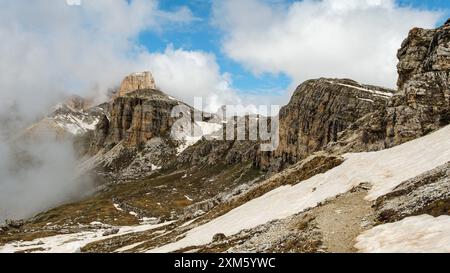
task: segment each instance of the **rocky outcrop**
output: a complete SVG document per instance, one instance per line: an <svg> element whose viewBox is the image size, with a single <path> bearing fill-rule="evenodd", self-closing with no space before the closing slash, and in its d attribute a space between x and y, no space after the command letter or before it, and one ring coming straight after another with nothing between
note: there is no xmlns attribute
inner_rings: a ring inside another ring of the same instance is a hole
<svg viewBox="0 0 450 273"><path fill-rule="evenodd" d="M265 167L272 166L276 170L286 164L293 164L311 154L322 149L329 143L338 140L338 134L347 128L359 119L372 112L385 108L394 91L373 86L361 85L354 81L343 79L323 79L309 80L298 87L288 105L282 108L279 115L280 129L280 143L278 148L275 152L263 155L261 165Z"/></svg>
<svg viewBox="0 0 450 273"><path fill-rule="evenodd" d="M428 30L416 28L410 31L409 35L398 52L399 63L398 68L399 77L398 81L399 91L389 102L387 107L363 118L358 121L338 136L338 142L330 145L329 150L335 152L356 152L385 149L421 137L450 123L450 24L448 23L438 29Z"/></svg>
<svg viewBox="0 0 450 273"><path fill-rule="evenodd" d="M138 73L134 73L128 76L123 80L119 91L118 96L121 97L125 95L130 92L137 91L135 90L157 89L156 86L155 81L151 73L149 72L142 72Z"/></svg>
<svg viewBox="0 0 450 273"><path fill-rule="evenodd" d="M160 91L148 89L146 90L138 90L130 92L123 96L115 98L109 105L109 118L105 116L101 119L98 125L92 146L91 151L94 154L104 147L112 147L121 142L130 147L137 147L141 146L154 137L169 136L172 125L176 119L171 117L171 110L179 103L171 99L166 95Z"/></svg>
<svg viewBox="0 0 450 273"><path fill-rule="evenodd" d="M394 222L410 216L425 214L429 214L434 216L447 215L450 213L450 162L446 164L403 183L388 194L377 199L375 206L377 211L377 220L382 223L389 222Z"/></svg>

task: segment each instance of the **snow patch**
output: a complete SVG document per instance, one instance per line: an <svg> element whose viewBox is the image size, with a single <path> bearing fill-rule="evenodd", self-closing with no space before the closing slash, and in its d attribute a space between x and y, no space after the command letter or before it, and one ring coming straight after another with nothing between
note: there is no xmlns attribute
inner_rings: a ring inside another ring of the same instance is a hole
<svg viewBox="0 0 450 273"><path fill-rule="evenodd" d="M389 92L385 92L376 90L372 90L367 88L360 87L347 84L332 82L334 81L327 81L328 83L346 87L356 89L365 92L371 93L372 95L381 97L388 98L394 96L394 94Z"/></svg>
<svg viewBox="0 0 450 273"><path fill-rule="evenodd" d="M162 167L160 166L156 166L158 165L151 164L151 170L153 171L162 169Z"/></svg>
<svg viewBox="0 0 450 273"><path fill-rule="evenodd" d="M441 216L436 218L429 215L420 215L406 218L401 221L393 223L385 224L375 227L370 230L365 232L358 237L355 247L361 252L378 253L427 253L436 252L434 253L450 252L450 216Z"/></svg>
<svg viewBox="0 0 450 273"><path fill-rule="evenodd" d="M194 126L199 127L200 129L200 134L183 135L182 140L182 144L177 147L177 155L179 155L185 150L189 147L192 146L202 139L203 136L210 135L222 129L223 128L222 124L217 123L213 123L196 121Z"/></svg>
<svg viewBox="0 0 450 273"><path fill-rule="evenodd" d="M123 209L121 209L119 204L113 204L115 208L119 211L123 211Z"/></svg>
<svg viewBox="0 0 450 273"><path fill-rule="evenodd" d="M358 98L358 100L369 102L374 103L374 100L370 99L362 98Z"/></svg>
<svg viewBox="0 0 450 273"><path fill-rule="evenodd" d="M52 236L51 237L39 238L32 241L24 242L23 241L10 243L0 247L0 253L13 253L19 251L24 251L38 248L43 250L31 251L38 253L73 253L80 252L83 247L94 242L132 233L142 232L154 229L172 224L175 221L171 221L156 225L151 225L129 226L121 227L118 234L107 236L103 236L103 233L108 230L104 228L93 231L89 231L77 233ZM100 222L92 222L98 224ZM100 223L101 225L105 224Z"/></svg>
<svg viewBox="0 0 450 273"><path fill-rule="evenodd" d="M99 122L98 118L91 119L87 114L80 113L78 114L84 118L79 118L72 114L59 115L54 118L55 121L58 126L63 129L74 135L78 135L84 133L88 131L95 130L96 126Z"/></svg>
<svg viewBox="0 0 450 273"><path fill-rule="evenodd" d="M184 247L207 244L211 242L213 236L218 233L223 233L228 236L233 235L245 229L250 229L274 220L282 219L316 206L328 199L344 193L364 182L372 183L372 188L366 197L367 200L373 200L392 191L397 186L403 182L435 168L450 161L450 125L438 131L423 137L393 148L381 151L350 154L344 156L346 160L340 165L323 174L317 175L296 185L288 185L277 188L258 198L252 200L213 220L186 233L185 237L177 242L173 243L151 250L151 252L170 252Z"/></svg>

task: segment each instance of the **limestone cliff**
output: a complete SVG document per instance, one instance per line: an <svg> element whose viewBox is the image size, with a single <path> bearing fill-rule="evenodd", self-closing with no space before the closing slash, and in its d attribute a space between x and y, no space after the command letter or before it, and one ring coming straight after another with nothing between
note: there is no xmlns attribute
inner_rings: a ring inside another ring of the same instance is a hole
<svg viewBox="0 0 450 273"><path fill-rule="evenodd" d="M323 79L309 80L299 86L293 95L289 104L282 108L279 115L280 123L280 144L276 152L264 154L261 164L264 168L270 165L276 169L286 164L292 164L312 153L321 150L330 142L337 141L339 133L346 129L354 122L370 113L385 107L395 91L372 86L361 85L354 81L345 79Z"/></svg>
<svg viewBox="0 0 450 273"><path fill-rule="evenodd" d="M399 77L398 81L399 93L389 101L388 107L375 112L357 121L352 127L340 134L338 143L331 144L330 150L336 152L352 152L384 149L421 137L450 123L450 23L448 22L443 26L436 29L428 30L416 28L411 30L398 52L399 63L398 68Z"/></svg>
<svg viewBox="0 0 450 273"><path fill-rule="evenodd" d="M155 81L151 73L149 72L142 72L138 73L134 73L126 77L122 82L118 95L120 97L125 95L130 92L132 92L138 90L152 89L156 89L156 86Z"/></svg>

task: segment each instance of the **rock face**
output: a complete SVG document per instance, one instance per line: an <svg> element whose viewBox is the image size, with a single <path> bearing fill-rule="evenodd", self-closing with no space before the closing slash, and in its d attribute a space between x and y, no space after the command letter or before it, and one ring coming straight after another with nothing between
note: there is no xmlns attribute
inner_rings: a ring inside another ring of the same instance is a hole
<svg viewBox="0 0 450 273"><path fill-rule="evenodd" d="M399 63L398 68L399 77L398 81L399 91L389 102L388 106L361 119L339 135L338 143L333 143L329 149L334 152L355 152L377 150L388 148L425 135L450 123L450 24L448 23L438 29L428 30L416 28L410 31L409 35L398 52Z"/></svg>
<svg viewBox="0 0 450 273"><path fill-rule="evenodd" d="M139 73L135 73L128 76L123 80L118 94L119 97L123 96L130 92L132 92L138 90L152 89L156 89L156 86L155 81L151 73L149 72L141 72Z"/></svg>
<svg viewBox="0 0 450 273"><path fill-rule="evenodd" d="M344 130L357 120L372 112L385 108L394 91L372 86L361 85L354 81L343 79L323 79L307 81L298 87L288 105L282 108L279 115L280 121L280 144L277 150L272 154L263 155L261 166L266 167L271 166L277 168L281 167L285 164L293 164L310 154L322 149L330 142L337 141L339 132Z"/></svg>
<svg viewBox="0 0 450 273"><path fill-rule="evenodd" d="M399 51L398 56L400 61L398 66L399 78L398 86L406 98L406 105L419 112L419 115L430 129L436 129L444 124L448 124L450 120L449 116L450 104L450 79L449 75L450 69L450 24L446 24L440 28L433 30L413 29Z"/></svg>
<svg viewBox="0 0 450 273"><path fill-rule="evenodd" d="M390 193L376 200L377 218L379 222L391 222L398 221L406 217L423 214L429 214L435 216L448 215L450 211L450 162L433 170L405 182L396 188Z"/></svg>
<svg viewBox="0 0 450 273"><path fill-rule="evenodd" d="M102 148L106 146L113 146L123 141L128 146L137 147L144 144L153 137L168 136L172 125L175 119L171 117L171 112L174 106L178 105L177 101L171 99L160 91L147 89L145 90L137 90L127 93L123 96L115 98L109 105L109 118L105 116L99 122L94 139L93 147L91 152L95 153Z"/></svg>

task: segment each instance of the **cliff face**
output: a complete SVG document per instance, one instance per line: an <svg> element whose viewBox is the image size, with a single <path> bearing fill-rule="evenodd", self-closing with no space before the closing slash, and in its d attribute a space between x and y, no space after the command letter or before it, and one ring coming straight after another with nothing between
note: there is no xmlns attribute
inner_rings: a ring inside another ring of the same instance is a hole
<svg viewBox="0 0 450 273"><path fill-rule="evenodd" d="M156 86L155 81L151 73L149 72L141 72L139 73L135 73L128 76L123 80L118 94L119 97L123 96L130 92L136 91L137 90L156 89Z"/></svg>
<svg viewBox="0 0 450 273"><path fill-rule="evenodd" d="M406 98L406 104L420 113L420 116L430 125L432 129L450 121L448 114L450 107L450 79L449 75L450 69L450 23L447 24L435 30L413 29L399 51L398 56L400 61L398 66L399 78L398 84L400 89L404 94Z"/></svg>
<svg viewBox="0 0 450 273"><path fill-rule="evenodd" d="M450 123L450 22L438 29L428 30L416 28L410 31L409 35L402 45L398 52L399 63L398 68L399 77L398 81L399 91L389 102L388 107L375 112L357 121L352 127L340 134L338 143L334 143L328 148L334 152L355 152L385 149L420 137L438 129Z"/></svg>
<svg viewBox="0 0 450 273"><path fill-rule="evenodd" d="M123 141L126 146L133 147L139 147L154 137L168 136L175 119L171 117L171 112L174 106L178 105L178 102L170 98L162 92L155 90L148 89L146 90L137 90L130 92L123 96L115 98L109 105L109 117L104 116L98 124L91 153L96 153L102 148L107 146L111 147Z"/></svg>
<svg viewBox="0 0 450 273"><path fill-rule="evenodd" d="M324 79L307 81L298 87L288 105L282 108L279 115L280 121L280 144L277 150L271 154L264 154L261 165L267 168L269 164L276 168L282 167L285 163L292 164L312 153L321 150L330 142L337 141L339 132L343 131L350 125L367 114L385 107L389 98L393 96L393 91L372 86L363 86L352 80Z"/></svg>

